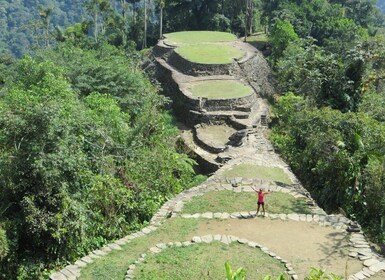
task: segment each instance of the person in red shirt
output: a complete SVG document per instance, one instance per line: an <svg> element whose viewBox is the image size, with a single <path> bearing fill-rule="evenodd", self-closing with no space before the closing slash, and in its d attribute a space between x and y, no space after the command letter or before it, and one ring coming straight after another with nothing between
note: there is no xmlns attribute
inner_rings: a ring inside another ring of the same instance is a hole
<svg viewBox="0 0 385 280"><path fill-rule="evenodd" d="M264 216L265 214L265 196L266 194L270 194L270 190L269 192L263 192L265 191L261 188L260 187L259 191L258 191L254 189L258 194L258 203L257 201L258 206L256 215L258 215L260 208L261 204L262 206L262 211Z"/></svg>

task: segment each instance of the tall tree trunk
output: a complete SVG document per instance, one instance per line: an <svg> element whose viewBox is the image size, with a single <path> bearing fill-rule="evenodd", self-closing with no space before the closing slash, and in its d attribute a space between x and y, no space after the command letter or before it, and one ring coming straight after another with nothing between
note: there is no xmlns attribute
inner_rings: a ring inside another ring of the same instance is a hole
<svg viewBox="0 0 385 280"><path fill-rule="evenodd" d="M253 24L254 14L254 4L252 0L250 1L249 14L249 34L253 34L253 26L252 22Z"/></svg>
<svg viewBox="0 0 385 280"><path fill-rule="evenodd" d="M147 39L146 41L147 35L147 0L144 0L144 33L143 44L142 49L147 48Z"/></svg>
<svg viewBox="0 0 385 280"><path fill-rule="evenodd" d="M162 39L163 35L163 6L161 3L160 12L160 37L158 38Z"/></svg>
<svg viewBox="0 0 385 280"><path fill-rule="evenodd" d="M247 30L248 14L248 6L249 0L244 1L246 2L245 10L244 19L244 40L246 43L247 39Z"/></svg>
<svg viewBox="0 0 385 280"><path fill-rule="evenodd" d="M123 24L124 25L122 29L122 42L123 46L126 46L127 42L127 36L128 30L127 23L128 25L127 18L127 9L128 5L126 1L124 0L120 0L122 12Z"/></svg>
<svg viewBox="0 0 385 280"><path fill-rule="evenodd" d="M224 15L224 0L222 0L221 5L221 14Z"/></svg>
<svg viewBox="0 0 385 280"><path fill-rule="evenodd" d="M98 13L96 10L94 13L93 19L94 17L94 37L96 43L98 41L97 36L98 38Z"/></svg>

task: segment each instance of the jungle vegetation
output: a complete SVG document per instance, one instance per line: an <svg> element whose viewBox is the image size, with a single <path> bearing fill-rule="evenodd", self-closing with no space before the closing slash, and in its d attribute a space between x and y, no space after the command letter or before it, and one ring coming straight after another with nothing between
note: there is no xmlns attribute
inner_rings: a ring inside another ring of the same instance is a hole
<svg viewBox="0 0 385 280"><path fill-rule="evenodd" d="M193 169L194 163L174 145L177 134L171 115L165 110L168 100L158 94L159 88L150 75L143 72L141 67L146 53L137 51L152 45L163 33L184 30L209 30L228 31L240 36L266 30L271 53L268 58L276 78L277 94L272 100L274 107L271 138L276 148L288 162L295 173L323 207L331 212L341 211L361 224L378 244L384 244L385 202L385 122L384 62L385 54L384 19L374 0L217 0L145 0L31 1L8 1L0 0L0 279L44 279L50 270L72 261L87 252L142 226L165 200L193 184L198 179Z"/></svg>

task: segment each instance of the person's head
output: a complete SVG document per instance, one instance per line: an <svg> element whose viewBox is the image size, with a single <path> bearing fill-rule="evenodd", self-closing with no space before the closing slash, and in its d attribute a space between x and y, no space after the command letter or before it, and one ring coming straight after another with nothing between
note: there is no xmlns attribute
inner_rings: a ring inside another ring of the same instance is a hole
<svg viewBox="0 0 385 280"><path fill-rule="evenodd" d="M259 192L262 192L264 190L261 188L260 187Z"/></svg>

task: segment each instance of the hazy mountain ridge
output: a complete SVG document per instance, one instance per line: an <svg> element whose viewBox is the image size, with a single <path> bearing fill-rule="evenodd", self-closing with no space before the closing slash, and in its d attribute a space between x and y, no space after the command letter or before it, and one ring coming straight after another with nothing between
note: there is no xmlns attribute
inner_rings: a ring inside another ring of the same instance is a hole
<svg viewBox="0 0 385 280"><path fill-rule="evenodd" d="M378 8L379 7L381 11L385 13L385 0L378 0L377 3Z"/></svg>
<svg viewBox="0 0 385 280"><path fill-rule="evenodd" d="M40 16L40 12L45 10L50 9L49 20L48 25L51 33L54 27L65 27L81 20L83 14L83 5L84 1L80 0L60 0L54 1L50 0L22 1L0 0L0 53L4 52L10 52L15 55L19 56L27 52L29 48L40 46L42 41L44 18Z"/></svg>

